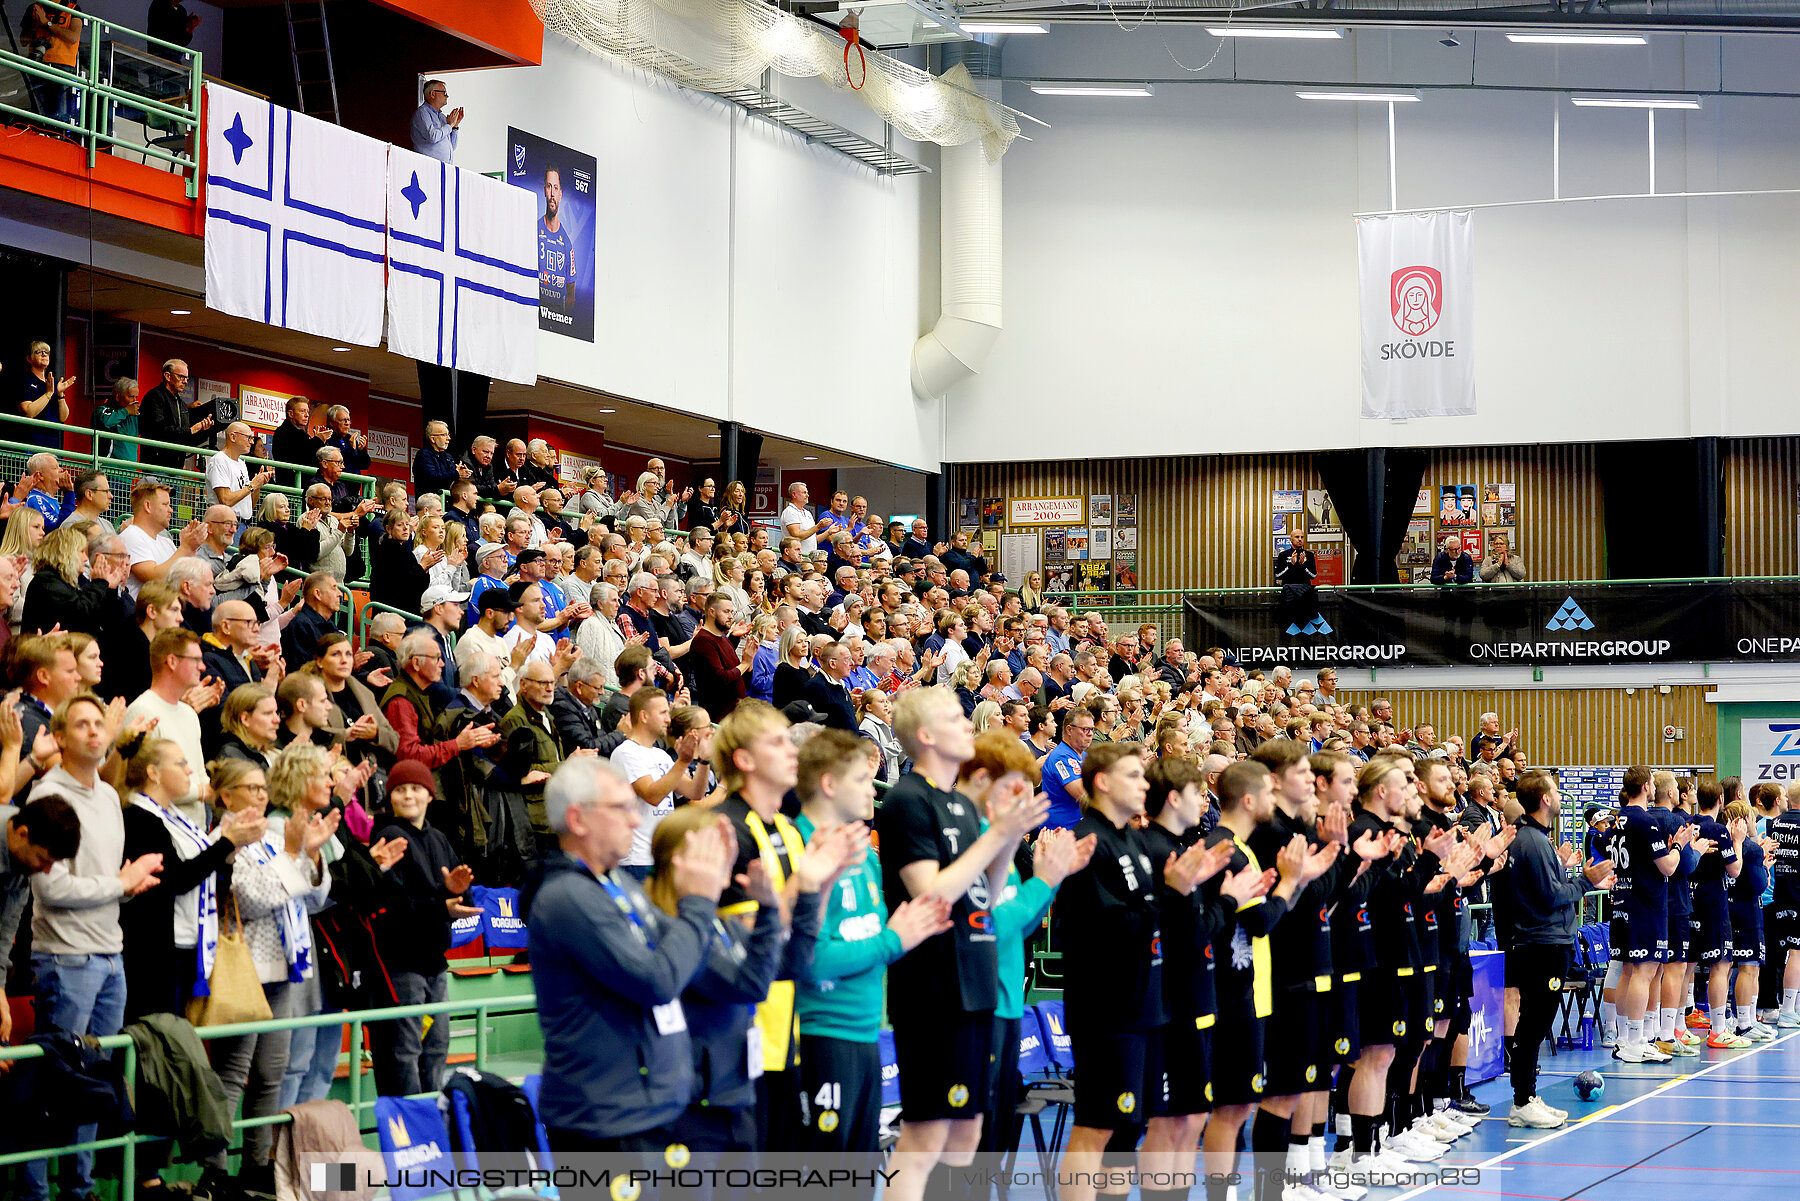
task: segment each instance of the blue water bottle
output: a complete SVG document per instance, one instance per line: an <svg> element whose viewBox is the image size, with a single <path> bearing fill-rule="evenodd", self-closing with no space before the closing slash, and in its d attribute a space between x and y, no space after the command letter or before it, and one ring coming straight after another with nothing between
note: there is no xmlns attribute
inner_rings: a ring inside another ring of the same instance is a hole
<svg viewBox="0 0 1800 1201"><path fill-rule="evenodd" d="M1581 1020L1580 1045L1583 1050L1592 1050L1594 1046L1594 1032L1595 1022L1592 1013L1584 1013Z"/></svg>

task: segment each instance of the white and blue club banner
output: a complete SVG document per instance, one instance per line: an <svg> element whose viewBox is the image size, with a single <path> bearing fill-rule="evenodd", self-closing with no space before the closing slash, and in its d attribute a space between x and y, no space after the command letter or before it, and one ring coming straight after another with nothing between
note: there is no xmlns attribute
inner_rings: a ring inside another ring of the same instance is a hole
<svg viewBox="0 0 1800 1201"><path fill-rule="evenodd" d="M1474 415L1476 406L1473 346L1472 215L1468 210L1362 218L1357 221L1362 353L1363 417L1381 419Z"/></svg>
<svg viewBox="0 0 1800 1201"><path fill-rule="evenodd" d="M529 386L537 380L539 284L535 194L394 146L389 151L387 166L388 217L388 347L392 352L427 362Z"/></svg>
<svg viewBox="0 0 1800 1201"><path fill-rule="evenodd" d="M221 312L354 345L377 346L382 330L387 227L385 166L389 146L375 139L299 114L232 88L208 83L205 268L207 307Z"/></svg>

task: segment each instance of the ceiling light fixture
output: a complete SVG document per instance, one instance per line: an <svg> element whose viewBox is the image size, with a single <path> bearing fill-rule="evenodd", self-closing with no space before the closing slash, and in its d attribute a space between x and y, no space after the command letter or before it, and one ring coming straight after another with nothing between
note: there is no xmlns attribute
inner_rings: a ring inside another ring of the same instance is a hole
<svg viewBox="0 0 1800 1201"><path fill-rule="evenodd" d="M350 351L351 347L341 346L334 346L332 349L334 353L346 353Z"/></svg>
<svg viewBox="0 0 1800 1201"><path fill-rule="evenodd" d="M1507 33L1508 41L1522 44L1615 46L1648 44L1645 36L1634 34L1567 33Z"/></svg>
<svg viewBox="0 0 1800 1201"><path fill-rule="evenodd" d="M1295 93L1299 98L1312 101L1350 101L1399 103L1400 102L1417 102L1422 98L1415 92L1400 91L1318 90L1302 90Z"/></svg>
<svg viewBox="0 0 1800 1201"><path fill-rule="evenodd" d="M1449 48L1456 48L1460 47L1460 41L1456 36L1454 29L1439 40L1439 44Z"/></svg>
<svg viewBox="0 0 1800 1201"><path fill-rule="evenodd" d="M967 34L1025 34L1042 35L1048 32L1047 26L1034 23L990 21L962 21L959 27Z"/></svg>
<svg viewBox="0 0 1800 1201"><path fill-rule="evenodd" d="M616 412L616 409L612 408L601 408L597 411L602 414L611 414Z"/></svg>
<svg viewBox="0 0 1800 1201"><path fill-rule="evenodd" d="M184 316L191 315L192 310L182 309L170 309L170 315L177 316Z"/></svg>
<svg viewBox="0 0 1800 1201"><path fill-rule="evenodd" d="M708 435L709 439L720 439L721 435L717 433L713 433Z"/></svg>
<svg viewBox="0 0 1800 1201"><path fill-rule="evenodd" d="M1149 97L1155 93L1151 84L1065 82L1061 81L1041 81L1030 84L1032 93L1048 96L1095 97Z"/></svg>
<svg viewBox="0 0 1800 1201"><path fill-rule="evenodd" d="M817 461L818 456L806 455L808 456L802 456L803 461Z"/></svg>
<svg viewBox="0 0 1800 1201"><path fill-rule="evenodd" d="M1630 96L1578 95L1571 97L1571 104L1580 107L1595 107L1612 108L1697 110L1702 107L1699 96Z"/></svg>
<svg viewBox="0 0 1800 1201"><path fill-rule="evenodd" d="M1343 37L1341 29L1297 26L1207 26L1205 31L1216 37L1258 38L1306 40L1337 40Z"/></svg>

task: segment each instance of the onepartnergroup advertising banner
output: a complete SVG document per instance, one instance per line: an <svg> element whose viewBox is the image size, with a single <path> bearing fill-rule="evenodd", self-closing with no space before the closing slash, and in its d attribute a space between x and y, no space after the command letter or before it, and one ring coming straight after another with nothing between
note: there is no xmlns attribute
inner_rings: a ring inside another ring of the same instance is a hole
<svg viewBox="0 0 1800 1201"><path fill-rule="evenodd" d="M1282 604L1278 593L1192 595L1186 600L1189 645L1224 647L1244 666L1458 666L1759 661L1788 660L1800 655L1800 585L1779 579L1701 583L1490 586L1414 589L1330 589L1318 592L1318 606L1301 625L1293 608Z"/></svg>
<svg viewBox="0 0 1800 1201"><path fill-rule="evenodd" d="M595 195L597 160L527 132L509 127L506 178L509 184L534 192L539 200L536 232L538 247L540 329L589 342L594 341L597 233Z"/></svg>
<svg viewBox="0 0 1800 1201"><path fill-rule="evenodd" d="M1472 415L1476 412L1473 352L1472 213L1461 211L1364 218L1357 221L1362 342L1363 417L1384 419Z"/></svg>

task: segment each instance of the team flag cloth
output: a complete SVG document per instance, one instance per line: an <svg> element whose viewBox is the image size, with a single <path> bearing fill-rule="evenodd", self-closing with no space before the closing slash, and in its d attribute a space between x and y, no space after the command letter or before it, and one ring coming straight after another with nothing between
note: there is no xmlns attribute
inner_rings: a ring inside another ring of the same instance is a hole
<svg viewBox="0 0 1800 1201"><path fill-rule="evenodd" d="M382 330L386 238L385 143L288 110L227 86L208 82L205 264L207 306L214 310L355 345L377 346Z"/></svg>
<svg viewBox="0 0 1800 1201"><path fill-rule="evenodd" d="M1463 211L1362 218L1358 222L1363 398L1362 413L1365 418L1402 418L1473 415L1476 411L1473 353L1472 213Z"/></svg>
<svg viewBox="0 0 1800 1201"><path fill-rule="evenodd" d="M397 147L389 149L386 179L389 221L388 346L392 352L428 362L527 385L537 382L539 301L535 194Z"/></svg>

